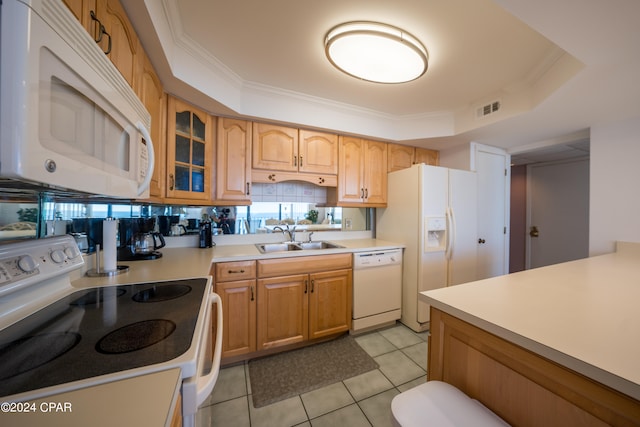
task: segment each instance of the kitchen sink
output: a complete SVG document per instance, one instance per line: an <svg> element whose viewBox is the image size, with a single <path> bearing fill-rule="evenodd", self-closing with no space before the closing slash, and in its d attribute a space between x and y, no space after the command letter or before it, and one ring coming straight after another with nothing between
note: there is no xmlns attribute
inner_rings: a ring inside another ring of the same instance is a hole
<svg viewBox="0 0 640 427"><path fill-rule="evenodd" d="M299 245L303 250L312 249L324 249L339 248L343 248L343 246L337 245L329 242L323 241L314 241L310 242L300 242Z"/></svg>
<svg viewBox="0 0 640 427"><path fill-rule="evenodd" d="M334 248L342 248L343 246L324 241L314 241L310 242L293 242L271 243L264 243L255 245L261 253L286 252L290 251L305 250L331 249Z"/></svg>
<svg viewBox="0 0 640 427"><path fill-rule="evenodd" d="M285 242L283 243L276 243L256 244L256 247L263 253L282 252L300 250L303 249L295 243L291 242Z"/></svg>

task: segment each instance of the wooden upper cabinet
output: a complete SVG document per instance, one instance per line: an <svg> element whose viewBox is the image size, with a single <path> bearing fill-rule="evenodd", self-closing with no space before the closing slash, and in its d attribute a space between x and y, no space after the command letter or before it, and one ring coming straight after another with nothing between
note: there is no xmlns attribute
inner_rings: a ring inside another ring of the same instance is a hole
<svg viewBox="0 0 640 427"><path fill-rule="evenodd" d="M99 45L134 90L136 89L136 74L137 70L136 55L139 49L139 41L135 32L121 4L118 0L96 0L96 14L97 18L102 24L108 34L103 35Z"/></svg>
<svg viewBox="0 0 640 427"><path fill-rule="evenodd" d="M253 155L252 168L263 170L326 175L337 175L338 136L334 134L292 128L262 123L253 123L252 151Z"/></svg>
<svg viewBox="0 0 640 427"><path fill-rule="evenodd" d="M387 144L383 142L369 141L365 141L364 166L365 203L370 206L385 206L387 202Z"/></svg>
<svg viewBox="0 0 640 427"><path fill-rule="evenodd" d="M252 166L256 169L264 169L269 170L294 172L298 170L298 130L293 128L262 123L253 123L252 150Z"/></svg>
<svg viewBox="0 0 640 427"><path fill-rule="evenodd" d="M331 202L335 202L340 206L357 206L381 207L386 206L387 194L387 144L383 142L371 141L358 138L344 136L339 138L339 167L337 193L337 197L333 196L334 191L328 191L328 198Z"/></svg>
<svg viewBox="0 0 640 427"><path fill-rule="evenodd" d="M153 143L155 158L154 170L150 186L150 197L163 198L165 194L166 143L166 94L164 93L162 85L147 55L140 49L139 59L141 63L138 75L138 80L136 93L151 116L151 127L150 132Z"/></svg>
<svg viewBox="0 0 640 427"><path fill-rule="evenodd" d="M212 166L214 162L214 154L213 139L215 123L211 115L169 95L167 107L167 141L166 145L167 159L167 180L166 197L190 200L197 202L212 200Z"/></svg>
<svg viewBox="0 0 640 427"><path fill-rule="evenodd" d="M347 203L362 203L364 195L364 161L363 156L364 144L364 140L358 138L346 137L340 137L339 152L338 194L338 202Z"/></svg>
<svg viewBox="0 0 640 427"><path fill-rule="evenodd" d="M435 150L426 149L390 143L388 146L388 172L391 172L411 167L414 164L424 163L428 165L439 165L439 152Z"/></svg>
<svg viewBox="0 0 640 427"><path fill-rule="evenodd" d="M411 167L413 163L414 159L414 147L407 146L391 143L387 146L388 152L388 172L391 172Z"/></svg>
<svg viewBox="0 0 640 427"><path fill-rule="evenodd" d="M70 10L85 29L94 40L97 35L96 21L91 18L91 12L96 12L96 0L63 0L63 2Z"/></svg>
<svg viewBox="0 0 640 427"><path fill-rule="evenodd" d="M439 165L439 152L435 150L426 149L420 148L415 148L415 155L414 164L418 164L422 163L435 166Z"/></svg>
<svg viewBox="0 0 640 427"><path fill-rule="evenodd" d="M227 118L218 118L217 137L216 200L231 200L241 202L250 202L251 168L251 137L252 129L251 122Z"/></svg>
<svg viewBox="0 0 640 427"><path fill-rule="evenodd" d="M301 129L299 132L298 169L300 172L321 174L336 175L338 171L338 135Z"/></svg>

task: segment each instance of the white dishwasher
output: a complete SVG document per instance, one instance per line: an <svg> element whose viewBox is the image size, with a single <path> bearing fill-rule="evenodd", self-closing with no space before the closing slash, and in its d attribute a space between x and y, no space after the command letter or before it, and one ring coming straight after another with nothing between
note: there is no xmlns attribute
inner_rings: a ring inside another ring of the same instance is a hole
<svg viewBox="0 0 640 427"><path fill-rule="evenodd" d="M394 322L401 317L402 269L402 249L393 249L391 250L354 253L353 282L353 300L352 333Z"/></svg>

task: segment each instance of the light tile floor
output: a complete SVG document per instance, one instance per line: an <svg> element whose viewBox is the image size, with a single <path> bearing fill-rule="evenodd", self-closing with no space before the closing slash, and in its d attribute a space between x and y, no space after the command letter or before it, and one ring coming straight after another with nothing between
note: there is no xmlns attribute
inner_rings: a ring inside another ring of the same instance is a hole
<svg viewBox="0 0 640 427"><path fill-rule="evenodd" d="M260 408L253 408L248 367L246 363L221 369L218 381L212 393L199 410L196 423L198 427L211 426L221 427L298 426L356 427L361 426L391 426L391 401L395 395L426 381L427 345L428 332L416 333L399 322L394 326L354 336L357 342L380 365L378 369Z"/></svg>

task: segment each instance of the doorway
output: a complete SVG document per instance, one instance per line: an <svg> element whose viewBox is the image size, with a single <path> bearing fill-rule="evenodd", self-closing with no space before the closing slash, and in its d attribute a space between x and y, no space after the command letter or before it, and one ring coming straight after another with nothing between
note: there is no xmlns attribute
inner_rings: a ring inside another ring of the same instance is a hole
<svg viewBox="0 0 640 427"><path fill-rule="evenodd" d="M537 150L512 155L511 196L510 273L581 258L588 256L589 224L589 141L588 137L566 143L548 146Z"/></svg>
<svg viewBox="0 0 640 427"><path fill-rule="evenodd" d="M527 170L527 232L526 268L529 269L588 257L589 230L589 159L528 165Z"/></svg>

